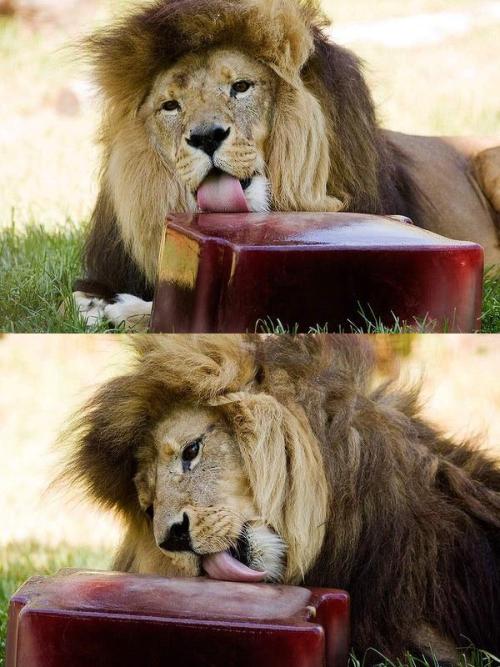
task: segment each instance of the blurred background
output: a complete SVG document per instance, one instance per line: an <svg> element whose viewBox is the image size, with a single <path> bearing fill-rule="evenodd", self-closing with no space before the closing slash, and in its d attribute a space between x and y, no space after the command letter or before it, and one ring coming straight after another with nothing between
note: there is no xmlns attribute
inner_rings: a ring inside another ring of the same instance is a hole
<svg viewBox="0 0 500 667"><path fill-rule="evenodd" d="M35 221L46 226L60 225L69 220L76 226L88 218L95 194L97 154L93 141L97 112L92 87L70 52L61 49L75 43L77 38L138 0L0 0L0 119L0 142L2 146L0 210L0 224L10 225L14 219L19 226ZM375 96L381 121L391 129L419 133L472 134L497 134L500 128L500 75L498 69L498 43L500 36L500 0L325 0L321 3L333 20L332 39L353 48L366 61L366 72Z"/></svg>
<svg viewBox="0 0 500 667"><path fill-rule="evenodd" d="M3 335L0 339L0 376L3 382L0 403L0 666L2 661L8 599L14 590L27 578L35 573L53 572L66 566L108 568L120 531L114 519L86 503L77 495L47 490L57 468L60 452L55 446L57 435L65 427L72 412L104 381L126 369L130 358L123 336ZM424 417L449 434L460 438L479 434L484 447L500 457L500 346L497 336L451 335L370 336L376 348L379 379L394 378L399 374L403 383L423 380Z"/></svg>
<svg viewBox="0 0 500 667"><path fill-rule="evenodd" d="M88 219L96 192L98 152L93 140L98 119L97 101L91 84L69 48L84 34L130 6L139 4L138 0L0 0L0 241L3 247L0 270L0 331L82 331L74 322L62 322L57 311L63 297L71 291L72 280L79 274L82 231ZM323 0L322 5L332 20L331 38L353 49L364 59L368 78L376 100L379 116L384 126L405 132L459 134L500 134L500 72L498 66L498 45L500 38L500 0ZM499 282L491 299L488 286L488 308L496 310L495 327L484 323L483 330L496 331L500 321Z"/></svg>

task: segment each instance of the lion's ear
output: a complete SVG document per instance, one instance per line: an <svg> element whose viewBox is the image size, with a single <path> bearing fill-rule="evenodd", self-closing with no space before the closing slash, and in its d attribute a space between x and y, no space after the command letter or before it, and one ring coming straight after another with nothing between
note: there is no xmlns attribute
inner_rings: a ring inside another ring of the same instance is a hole
<svg viewBox="0 0 500 667"><path fill-rule="evenodd" d="M239 446L254 498L257 510L264 521L274 528L287 544L287 581L300 581L320 551L324 536L328 499L327 483L319 447L305 416L298 408L293 412L268 395L246 393L223 407Z"/></svg>
<svg viewBox="0 0 500 667"><path fill-rule="evenodd" d="M324 21L324 17L320 13L314 2L299 2L287 0L247 0L246 4L248 30L250 34L257 43L254 49L254 53L278 74L280 78L291 84L296 84L299 79L301 70L312 52L314 47L313 38L310 27L312 21Z"/></svg>

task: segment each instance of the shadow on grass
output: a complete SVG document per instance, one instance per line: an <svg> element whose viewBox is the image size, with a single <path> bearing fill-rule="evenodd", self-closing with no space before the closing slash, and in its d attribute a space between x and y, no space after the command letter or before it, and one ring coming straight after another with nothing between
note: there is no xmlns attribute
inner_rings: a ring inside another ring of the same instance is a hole
<svg viewBox="0 0 500 667"><path fill-rule="evenodd" d="M8 606L10 597L22 583L32 576L52 574L62 568L73 567L104 569L108 569L110 564L110 553L85 547L78 547L62 544L55 547L48 547L37 542L27 541L8 545L0 548L0 667L4 667L5 661L5 648Z"/></svg>
<svg viewBox="0 0 500 667"><path fill-rule="evenodd" d="M379 652L374 649L370 649L366 653L363 660L359 660L355 655L351 654L349 661L349 667L364 667L365 665L385 667L440 667L445 663L440 663L435 656L427 656L417 657L408 653L403 659L392 661L387 659ZM459 659L455 667L500 667L500 660L496 657L485 651L479 650L470 646L459 650Z"/></svg>

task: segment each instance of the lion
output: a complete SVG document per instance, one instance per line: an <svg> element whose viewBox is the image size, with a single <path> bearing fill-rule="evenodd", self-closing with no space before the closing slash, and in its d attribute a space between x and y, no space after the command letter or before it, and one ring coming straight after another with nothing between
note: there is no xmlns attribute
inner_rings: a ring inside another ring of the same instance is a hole
<svg viewBox="0 0 500 667"><path fill-rule="evenodd" d="M454 238L478 242L485 247L487 264L500 264L497 226L499 162L481 157L483 148L500 155L499 140L473 141L417 137L381 131L358 57L329 40L325 31L328 22L314 0L157 0L92 35L85 43L85 51L93 67L95 82L104 102L100 137L103 149L100 188L85 249L85 279L76 282L74 298L83 317L90 323L100 319L146 326L150 314L160 243L167 214L203 211L346 211L410 217L419 226Z"/></svg>
<svg viewBox="0 0 500 667"><path fill-rule="evenodd" d="M403 390L392 382L376 386L373 381L374 357L369 336L134 335L135 363L129 372L104 384L76 416L61 440L68 449L62 478L74 488L81 484L92 499L121 516L126 530L112 567L120 571L180 577L206 576L229 581L283 583L346 589L352 597L352 640L359 657L371 647L396 660L408 650L454 662L458 648L469 644L499 654L500 648L500 465L471 442L457 443L445 437L419 417L418 391Z"/></svg>

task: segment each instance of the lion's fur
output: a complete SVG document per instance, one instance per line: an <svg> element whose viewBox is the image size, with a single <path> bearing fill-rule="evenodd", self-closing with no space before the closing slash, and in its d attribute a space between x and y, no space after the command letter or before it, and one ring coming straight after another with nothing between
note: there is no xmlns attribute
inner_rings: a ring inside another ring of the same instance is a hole
<svg viewBox="0 0 500 667"><path fill-rule="evenodd" d="M93 216L86 251L87 278L117 291L149 297L155 280L158 249L166 213L192 210L193 199L172 163L159 155L138 112L156 78L187 54L205 53L216 48L235 49L268 66L277 80L272 125L265 145L265 162L271 186L273 207L277 210L337 211L340 205L349 211L408 215L418 219L418 191L412 185L404 157L378 129L372 100L356 57L347 50L328 41L322 30L328 23L314 0L159 0L144 9L130 13L119 22L92 35L84 45L93 68L95 79L103 99L103 119L100 136L103 147L101 190Z"/></svg>
<svg viewBox="0 0 500 667"><path fill-rule="evenodd" d="M368 337L340 336L273 337L259 336L149 336L135 339L136 361L130 372L104 385L79 415L67 436L75 446L67 470L68 479L82 482L93 499L120 512L128 528L115 567L164 574L190 572L186 563L173 564L156 546L139 502L133 480L139 460L151 450L156 426L182 404L220 410L241 453L248 486L262 517L283 537L288 547L287 582L348 589L352 597L354 647L360 652L372 646L394 658L407 649L438 650L449 643L455 646L473 645L499 653L500 642L500 466L472 443L455 443L436 432L419 417L418 394L389 384L372 388L372 353ZM430 649L425 638L434 637Z"/></svg>

